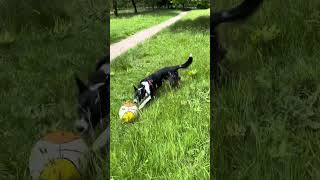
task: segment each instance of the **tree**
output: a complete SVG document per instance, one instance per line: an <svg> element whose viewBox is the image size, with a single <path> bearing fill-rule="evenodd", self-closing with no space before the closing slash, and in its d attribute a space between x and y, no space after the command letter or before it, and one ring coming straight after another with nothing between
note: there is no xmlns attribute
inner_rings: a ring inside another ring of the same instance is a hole
<svg viewBox="0 0 320 180"><path fill-rule="evenodd" d="M154 11L155 0L152 0L152 10Z"/></svg>
<svg viewBox="0 0 320 180"><path fill-rule="evenodd" d="M114 15L117 16L118 16L118 9L117 4L117 0L113 0L113 1Z"/></svg>
<svg viewBox="0 0 320 180"><path fill-rule="evenodd" d="M190 1L186 0L173 0L173 4L177 5L181 4L179 5L182 5L182 9L185 9L185 7L188 3Z"/></svg>
<svg viewBox="0 0 320 180"><path fill-rule="evenodd" d="M159 1L157 0L142 0L144 1L139 1L142 2L144 5L144 7L151 7L154 12L155 8L156 1Z"/></svg>
<svg viewBox="0 0 320 180"><path fill-rule="evenodd" d="M132 4L134 8L135 13L138 13L135 1L133 0L131 0Z"/></svg>

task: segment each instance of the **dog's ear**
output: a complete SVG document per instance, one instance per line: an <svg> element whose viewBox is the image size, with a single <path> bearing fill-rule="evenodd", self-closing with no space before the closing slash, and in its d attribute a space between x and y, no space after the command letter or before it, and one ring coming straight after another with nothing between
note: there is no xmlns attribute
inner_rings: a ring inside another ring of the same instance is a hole
<svg viewBox="0 0 320 180"><path fill-rule="evenodd" d="M80 80L78 76L75 76L76 83L79 91L79 93L81 93L87 90L88 88L84 83L82 80Z"/></svg>
<svg viewBox="0 0 320 180"><path fill-rule="evenodd" d="M133 85L134 91L137 91L139 89L137 87Z"/></svg>

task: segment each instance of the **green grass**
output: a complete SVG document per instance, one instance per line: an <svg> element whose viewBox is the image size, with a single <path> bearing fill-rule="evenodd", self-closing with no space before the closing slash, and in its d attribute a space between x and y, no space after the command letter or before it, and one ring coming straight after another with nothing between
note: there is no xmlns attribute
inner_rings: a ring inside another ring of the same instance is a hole
<svg viewBox="0 0 320 180"><path fill-rule="evenodd" d="M0 116L0 179L30 179L28 167L29 155L33 146L39 139L43 135L49 131L56 130L71 130L72 125L77 117L76 112L76 99L77 91L74 79L74 73L79 74L81 78L87 80L87 76L94 68L96 60L102 56L105 51L105 23L88 18L86 22L80 21L60 20L55 21L53 27L36 26L40 24L34 24L37 28L22 29L17 32L6 31L0 33L0 107L1 111ZM99 172L98 176L93 170L89 170L87 175L96 179L106 179L106 168L95 169ZM96 161L96 165L100 163L105 164L105 157L94 157L102 162ZM19 23L15 21L11 23Z"/></svg>
<svg viewBox="0 0 320 180"><path fill-rule="evenodd" d="M320 2L315 0L306 2L289 0L285 2L277 1L265 1L261 9L243 25L238 24L226 25L220 28L223 43L229 50L227 58L223 61L223 82L218 96L219 100L218 107L220 119L215 130L216 134L216 158L214 163L217 179L320 179L319 169L320 165L320 116L319 112L320 100L319 42L320 38L319 24L320 20ZM233 6L235 1L225 1L218 4L219 9Z"/></svg>
<svg viewBox="0 0 320 180"><path fill-rule="evenodd" d="M208 179L209 175L209 101L210 97L209 80L209 58L209 10L201 10L192 12L175 24L154 37L116 59L111 65L111 151L111 176L115 179ZM132 124L124 124L119 120L118 111L123 102L132 98L133 90L132 85L137 83L147 75L164 66L180 64L187 60L189 53L193 53L194 61L187 70L179 70L182 78L181 85L177 90L170 89L168 85L164 85L158 92L157 98L142 110L140 119Z"/></svg>
<svg viewBox="0 0 320 180"><path fill-rule="evenodd" d="M119 17L111 16L110 23L110 43L114 43L119 41L139 31L160 23L166 20L179 14L179 10L156 10L158 11L154 11L142 12L137 15L135 14L119 14Z"/></svg>

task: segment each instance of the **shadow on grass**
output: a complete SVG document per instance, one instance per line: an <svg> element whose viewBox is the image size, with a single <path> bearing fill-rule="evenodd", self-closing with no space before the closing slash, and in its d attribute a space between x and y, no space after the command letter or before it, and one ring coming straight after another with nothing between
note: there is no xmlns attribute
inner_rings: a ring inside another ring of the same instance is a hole
<svg viewBox="0 0 320 180"><path fill-rule="evenodd" d="M192 31L196 33L207 31L208 31L209 34L210 26L210 16L200 16L195 19L192 20L192 19L181 20L177 22L177 23L170 27L168 29L174 33L176 33L188 31Z"/></svg>
<svg viewBox="0 0 320 180"><path fill-rule="evenodd" d="M178 10L174 10L170 9L171 10L165 9L160 9L156 10L148 10L136 13L132 12L121 13L120 12L118 16L113 16L115 15L110 16L111 19L124 18L129 18L140 15L156 16L160 16L177 15L179 14L179 12Z"/></svg>

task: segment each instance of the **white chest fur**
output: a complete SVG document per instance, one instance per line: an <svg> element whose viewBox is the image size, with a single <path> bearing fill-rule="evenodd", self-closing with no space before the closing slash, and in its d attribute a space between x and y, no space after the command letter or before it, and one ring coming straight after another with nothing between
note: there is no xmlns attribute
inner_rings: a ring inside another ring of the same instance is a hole
<svg viewBox="0 0 320 180"><path fill-rule="evenodd" d="M149 83L146 81L141 82L142 86L143 84L148 95L150 95L151 94L150 87Z"/></svg>

